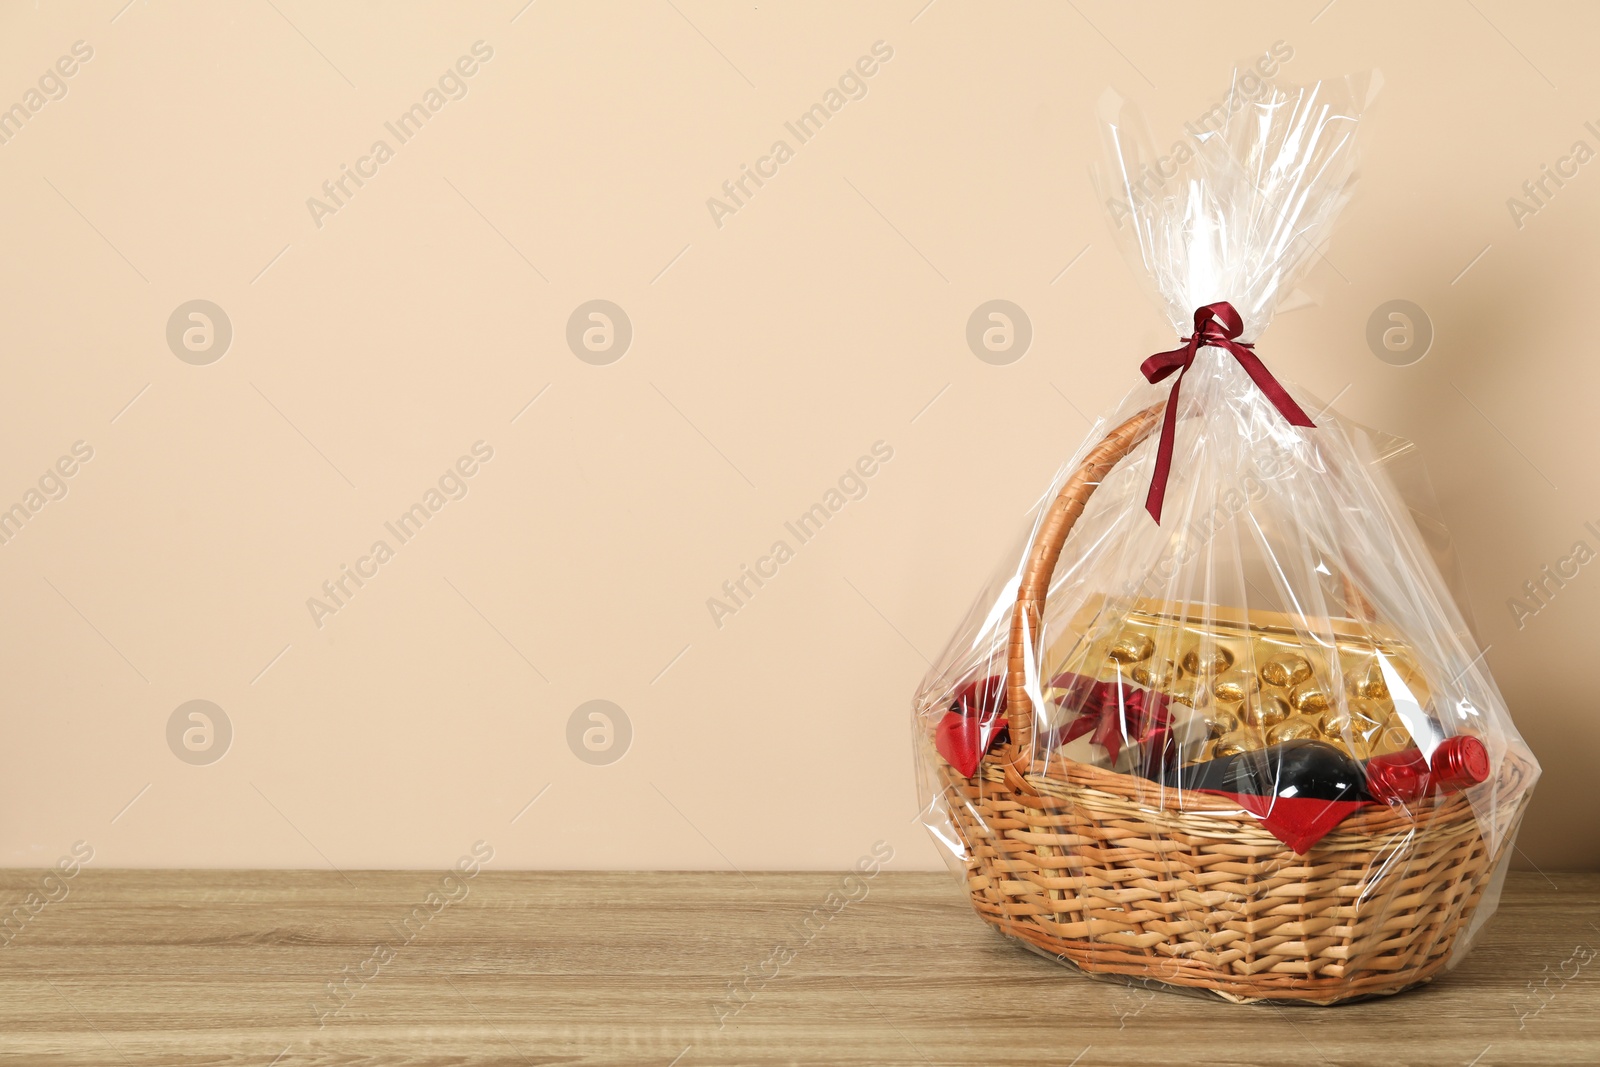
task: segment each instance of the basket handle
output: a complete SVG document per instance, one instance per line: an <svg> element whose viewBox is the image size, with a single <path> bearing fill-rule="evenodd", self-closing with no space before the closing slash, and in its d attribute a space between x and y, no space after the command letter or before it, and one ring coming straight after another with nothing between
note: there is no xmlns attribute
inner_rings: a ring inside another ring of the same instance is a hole
<svg viewBox="0 0 1600 1067"><path fill-rule="evenodd" d="M1090 497L1113 466L1127 456L1158 424L1165 408L1165 400L1143 410L1110 432L1087 456L1057 494L1030 550L1017 595L1009 640L1006 697L1006 712L1009 734L1004 760L1017 776L1025 775L1030 768L1033 739L1033 710L1026 686L1027 649L1038 639L1048 588L1065 542ZM1379 614L1347 573L1341 576L1347 608L1353 618L1372 624Z"/></svg>
<svg viewBox="0 0 1600 1067"><path fill-rule="evenodd" d="M1009 640L1006 698L1006 713L1009 731L1005 761L1018 776L1028 773L1033 741L1033 710L1026 686L1026 666L1028 646L1037 641L1048 588L1066 539L1093 492L1116 463L1128 455L1157 425L1166 406L1164 400L1143 410L1113 430L1087 454L1077 470L1065 482L1049 510L1030 549L1019 587Z"/></svg>

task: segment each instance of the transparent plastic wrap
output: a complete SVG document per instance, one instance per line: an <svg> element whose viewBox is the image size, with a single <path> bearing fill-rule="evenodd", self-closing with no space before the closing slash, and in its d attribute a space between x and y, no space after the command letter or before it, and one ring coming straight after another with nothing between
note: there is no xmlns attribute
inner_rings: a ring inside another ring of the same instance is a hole
<svg viewBox="0 0 1600 1067"><path fill-rule="evenodd" d="M918 691L913 724L925 820L982 917L1006 934L1089 973L1216 994L1228 999L1326 1003L1398 991L1430 980L1458 960L1489 913L1539 767L1513 725L1445 576L1456 567L1410 444L1350 424L1303 390L1278 380L1252 343L1316 257L1354 181L1354 129L1375 83L1362 77L1291 88L1262 81L1253 71L1236 74L1223 122L1159 156L1117 101L1102 106L1111 166L1100 182L1115 227L1184 338L1179 348L1147 359L1144 384L1097 424Z"/></svg>

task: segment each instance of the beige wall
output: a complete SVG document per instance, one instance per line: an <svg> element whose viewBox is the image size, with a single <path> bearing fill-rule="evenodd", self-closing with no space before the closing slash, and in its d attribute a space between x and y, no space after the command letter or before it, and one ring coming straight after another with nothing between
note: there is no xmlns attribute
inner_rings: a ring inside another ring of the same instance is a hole
<svg viewBox="0 0 1600 1067"><path fill-rule="evenodd" d="M1454 528L1487 658L1547 773L1521 843L1528 863L1593 867L1600 858L1593 622L1600 613L1600 563L1587 566L1520 628L1506 601L1600 525L1594 344L1600 162L1586 164L1538 210L1514 221L1506 199L1582 142L1600 148L1599 12L1585 4L1307 2L1214 6L895 4L506 3L433 7L104 3L0 10L0 105L20 101L80 40L93 53L0 149L0 504L19 503L63 455L73 475L0 551L0 663L7 728L0 754L0 863L47 864L86 840L98 865L445 866L484 839L502 867L839 868L885 839L904 868L937 864L915 814L907 725L910 692L1057 466L1169 335L1110 244L1087 178L1094 101L1108 83L1149 104L1158 129L1198 115L1224 90L1227 65L1285 41L1293 78L1381 66L1388 86L1365 131L1364 184L1315 279L1321 305L1280 318L1262 345L1274 365L1359 420L1419 440ZM705 603L880 441L869 486L740 610L715 624ZM1402 368L1375 359L1363 336L1372 310L1394 298L1417 302L1437 331L1427 358ZM995 367L975 359L963 335L972 309L999 297L1026 309L1035 338L1020 362ZM632 342L609 366L580 361L566 342L569 316L595 298L625 309ZM632 727L619 762L591 766L569 746L569 719L588 700L613 701ZM866 90L803 145L784 129L882 41ZM706 202L781 137L795 152L736 212L714 220ZM233 334L220 360L200 336L168 346L168 319L193 299L222 308ZM464 89L405 143L385 129L463 57ZM450 498L407 544L384 528L444 478ZM347 564L371 575L337 610L314 619L306 603ZM224 758L221 737L184 736L190 700L213 701L232 727ZM323 212L306 205L344 165L372 175ZM380 538L394 557L360 563ZM361 163L382 138L393 158Z"/></svg>

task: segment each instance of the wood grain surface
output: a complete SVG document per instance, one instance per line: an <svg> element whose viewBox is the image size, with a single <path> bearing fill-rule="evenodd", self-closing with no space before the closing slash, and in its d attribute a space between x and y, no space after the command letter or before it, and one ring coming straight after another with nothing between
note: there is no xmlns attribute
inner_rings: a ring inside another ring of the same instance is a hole
<svg viewBox="0 0 1600 1067"><path fill-rule="evenodd" d="M28 870L0 870L0 899L14 909L35 892L35 910L10 911L0 949L0 1063L77 1065L548 1064L860 1064L1245 1065L1467 1065L1600 1064L1600 875L1512 873L1499 911L1461 966L1430 986L1398 997L1333 1008L1238 1006L1086 979L988 932L948 875L889 872L853 881L828 873L481 873L472 878L439 872L133 871L84 869L66 881Z"/></svg>

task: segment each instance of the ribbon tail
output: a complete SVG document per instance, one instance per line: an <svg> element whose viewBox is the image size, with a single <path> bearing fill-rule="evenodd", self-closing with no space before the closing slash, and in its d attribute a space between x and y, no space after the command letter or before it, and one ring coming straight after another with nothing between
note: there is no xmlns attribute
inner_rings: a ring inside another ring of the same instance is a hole
<svg viewBox="0 0 1600 1067"><path fill-rule="evenodd" d="M1170 472L1175 444L1175 435L1177 419L1176 407L1183 375L1181 371L1173 384L1166 406L1150 488L1147 495L1146 510L1159 527L1166 486Z"/></svg>
<svg viewBox="0 0 1600 1067"><path fill-rule="evenodd" d="M1271 373L1254 353L1242 347L1229 346L1231 352L1253 381L1291 425L1313 429L1315 425L1311 419L1289 394L1287 390Z"/></svg>

